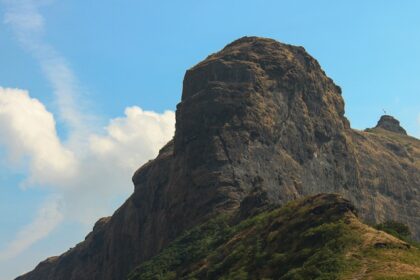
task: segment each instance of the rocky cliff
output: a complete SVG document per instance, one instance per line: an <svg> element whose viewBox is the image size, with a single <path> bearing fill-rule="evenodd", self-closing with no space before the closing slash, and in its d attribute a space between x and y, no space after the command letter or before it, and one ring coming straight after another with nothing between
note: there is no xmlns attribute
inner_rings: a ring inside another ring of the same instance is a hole
<svg viewBox="0 0 420 280"><path fill-rule="evenodd" d="M407 223L420 239L420 141L383 125L364 131L352 130L344 114L344 103L340 89L323 71L317 61L302 48L284 44L268 39L253 37L244 37L230 44L186 72L181 102L177 105L176 120L176 132L173 140L162 148L157 158L141 167L133 176L135 188L133 195L109 218L101 219L84 241L61 256L48 259L40 264L31 272L17 279L78 279L124 279L135 266L154 256L185 230L203 222L219 213L239 212L243 218L268 205L281 204L302 196L319 193L340 193L354 204L365 221L376 222L391 219Z"/></svg>

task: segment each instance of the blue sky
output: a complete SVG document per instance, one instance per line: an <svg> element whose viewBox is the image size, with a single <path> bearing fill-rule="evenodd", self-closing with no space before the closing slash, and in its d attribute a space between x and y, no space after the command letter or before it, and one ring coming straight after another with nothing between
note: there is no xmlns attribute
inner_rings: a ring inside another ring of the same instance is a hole
<svg viewBox="0 0 420 280"><path fill-rule="evenodd" d="M245 1L128 1L34 0L0 0L0 97L0 132L5 140L0 141L0 279L9 279L32 268L45 257L63 252L82 239L97 218L110 214L132 192L131 175L137 167L155 155L160 146L173 135L174 109L180 100L183 75L187 69L233 40L246 35L270 37L283 42L302 46L319 61L324 70L342 89L346 104L346 115L354 128L362 129L374 126L384 109L399 119L410 135L420 137L420 22L418 1ZM30 231L38 233L27 245L16 246ZM57 169L57 162L66 164ZM48 230L36 231L41 227Z"/></svg>

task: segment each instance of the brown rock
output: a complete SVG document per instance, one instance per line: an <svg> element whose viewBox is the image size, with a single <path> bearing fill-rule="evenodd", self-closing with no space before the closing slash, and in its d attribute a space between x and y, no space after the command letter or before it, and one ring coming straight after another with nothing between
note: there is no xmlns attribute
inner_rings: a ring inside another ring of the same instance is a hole
<svg viewBox="0 0 420 280"><path fill-rule="evenodd" d="M375 128L380 128L397 133L407 135L405 129L400 126L400 122L398 120L391 116L387 115L382 115Z"/></svg>
<svg viewBox="0 0 420 280"><path fill-rule="evenodd" d="M388 218L409 224L416 237L420 238L420 140L381 129L362 132L350 129L349 122L344 116L344 104L340 89L325 74L315 59L308 55L304 49L257 37L244 37L230 44L186 72L181 102L177 107L176 136L160 152L157 158L141 167L133 176L135 192L115 213L109 220L102 221L84 241L63 255L40 265L33 271L17 279L68 279L72 280L97 279L123 279L137 265L155 255L183 231L220 212L241 210L240 213L250 213L256 208L269 204L280 204L304 195L320 193L340 193L356 206L361 217L370 222L378 222Z"/></svg>

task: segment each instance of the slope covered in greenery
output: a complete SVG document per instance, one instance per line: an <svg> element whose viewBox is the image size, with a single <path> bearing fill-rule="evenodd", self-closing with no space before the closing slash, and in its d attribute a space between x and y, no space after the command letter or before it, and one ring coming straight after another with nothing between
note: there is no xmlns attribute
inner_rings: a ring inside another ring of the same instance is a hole
<svg viewBox="0 0 420 280"><path fill-rule="evenodd" d="M419 249L386 233L369 227L358 220L353 206L346 200L337 195L323 194L291 202L280 208L268 210L239 222L237 217L233 215L220 216L185 233L157 256L135 269L129 276L129 280L166 279L420 279L420 253Z"/></svg>

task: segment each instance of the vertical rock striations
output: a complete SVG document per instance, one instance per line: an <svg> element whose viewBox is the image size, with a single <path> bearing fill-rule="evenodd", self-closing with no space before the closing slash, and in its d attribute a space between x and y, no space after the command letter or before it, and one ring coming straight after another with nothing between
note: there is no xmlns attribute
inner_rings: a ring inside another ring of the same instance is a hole
<svg viewBox="0 0 420 280"><path fill-rule="evenodd" d="M280 204L304 195L319 193L341 193L355 204L363 218L372 222L394 218L408 224L420 238L420 141L405 135L400 130L375 128L365 132L352 130L344 114L344 103L340 89L325 74L316 60L302 48L283 44L270 39L251 37L244 37L228 45L189 70L185 75L182 99L177 108L176 134L173 140L163 147L157 158L141 167L133 176L135 192L110 218L100 221L82 243L59 257L51 258L38 265L35 270L17 279L68 279L72 280L97 279L123 279L137 265L155 255L183 231L220 212L239 211L244 216L269 204Z"/></svg>

